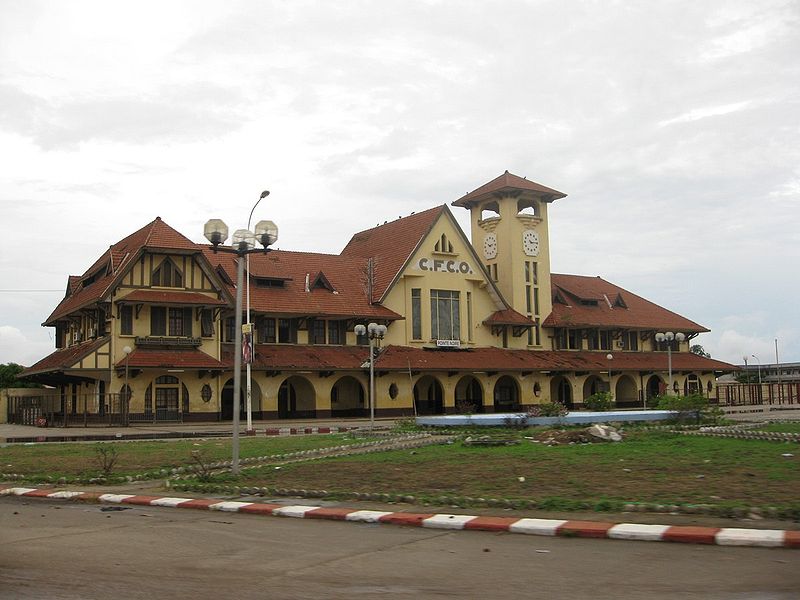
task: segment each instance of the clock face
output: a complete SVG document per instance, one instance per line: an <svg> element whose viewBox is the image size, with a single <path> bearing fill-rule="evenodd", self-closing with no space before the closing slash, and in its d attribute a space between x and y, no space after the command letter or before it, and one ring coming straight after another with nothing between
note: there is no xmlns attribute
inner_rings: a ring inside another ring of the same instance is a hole
<svg viewBox="0 0 800 600"><path fill-rule="evenodd" d="M526 255L531 256L535 256L539 255L540 245L538 234L532 230L526 230L523 234L523 249Z"/></svg>
<svg viewBox="0 0 800 600"><path fill-rule="evenodd" d="M496 235L490 232L484 239L483 251L485 259L494 259L497 255L497 242Z"/></svg>

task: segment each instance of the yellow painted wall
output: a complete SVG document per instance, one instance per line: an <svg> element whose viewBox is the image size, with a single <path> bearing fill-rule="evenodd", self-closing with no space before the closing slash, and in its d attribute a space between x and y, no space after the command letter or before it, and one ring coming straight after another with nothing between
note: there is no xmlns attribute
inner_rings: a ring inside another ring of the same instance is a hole
<svg viewBox="0 0 800 600"><path fill-rule="evenodd" d="M391 323L387 333L385 344L420 346L434 343L432 336L430 291L436 290L459 291L460 339L462 346L484 346L499 345L499 337L491 334L490 329L481 322L502 307L490 295L488 285L480 264L461 235L454 221L444 212L412 257L397 283L382 303L389 309L406 316L404 320ZM412 300L411 289L421 288L422 340L413 340ZM443 234L453 247L453 253L436 252L435 247ZM467 293L471 294L471 316L468 312Z"/></svg>

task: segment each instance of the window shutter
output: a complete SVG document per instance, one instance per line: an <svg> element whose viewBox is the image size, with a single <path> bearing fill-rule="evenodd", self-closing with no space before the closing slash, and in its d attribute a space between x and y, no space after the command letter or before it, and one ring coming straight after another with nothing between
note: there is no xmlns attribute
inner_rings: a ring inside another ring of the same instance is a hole
<svg viewBox="0 0 800 600"><path fill-rule="evenodd" d="M193 314L193 309L190 307L184 307L183 310L183 335L188 337L192 337Z"/></svg>
<svg viewBox="0 0 800 600"><path fill-rule="evenodd" d="M151 307L151 335L156 336L166 336L166 307Z"/></svg>

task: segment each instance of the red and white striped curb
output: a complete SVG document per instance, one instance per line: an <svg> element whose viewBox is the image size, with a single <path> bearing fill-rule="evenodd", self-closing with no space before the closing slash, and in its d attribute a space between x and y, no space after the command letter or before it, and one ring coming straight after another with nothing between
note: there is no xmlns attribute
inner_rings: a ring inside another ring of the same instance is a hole
<svg viewBox="0 0 800 600"><path fill-rule="evenodd" d="M27 497L206 510L313 519L320 519L414 526L437 529L494 531L544 536L558 536L649 541L661 541L739 546L800 548L800 530L781 530L682 526L547 519L424 513L390 512L337 507L323 507L307 505L285 505L200 498L169 497L44 489L0 486L0 495L10 495Z"/></svg>

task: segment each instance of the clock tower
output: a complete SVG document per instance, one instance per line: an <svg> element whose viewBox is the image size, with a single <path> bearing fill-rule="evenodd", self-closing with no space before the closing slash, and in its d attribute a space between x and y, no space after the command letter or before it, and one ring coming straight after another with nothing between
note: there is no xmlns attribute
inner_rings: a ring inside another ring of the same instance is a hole
<svg viewBox="0 0 800 600"><path fill-rule="evenodd" d="M547 211L549 203L566 196L566 194L507 172L452 203L471 211L471 243L483 260L489 275L496 283L507 302L517 311L540 325L552 311ZM523 341L515 346L543 347L544 341L538 326L522 337Z"/></svg>

